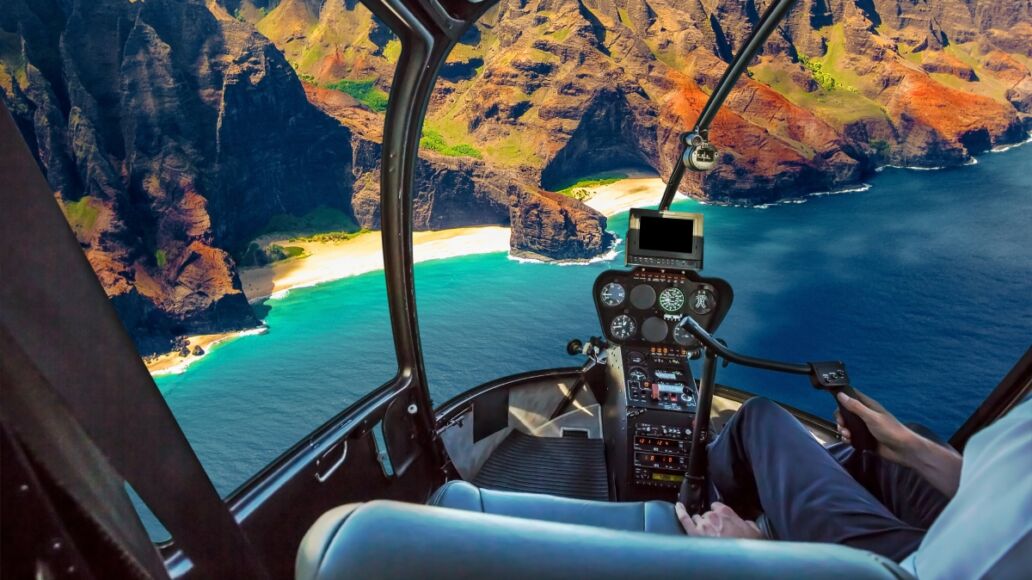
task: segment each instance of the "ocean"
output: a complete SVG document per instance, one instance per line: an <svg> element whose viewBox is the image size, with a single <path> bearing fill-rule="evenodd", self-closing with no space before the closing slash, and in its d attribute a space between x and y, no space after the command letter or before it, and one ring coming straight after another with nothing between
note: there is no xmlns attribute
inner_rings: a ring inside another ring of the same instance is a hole
<svg viewBox="0 0 1032 580"><path fill-rule="evenodd" d="M845 361L856 384L906 421L921 422L943 436L950 436L1032 343L1032 146L978 157L978 164L932 172L888 168L869 179L867 190L820 196L758 208L705 205L687 199L676 203L674 209L705 214L706 258L704 274L728 279L736 293L733 307L716 334L736 350L763 357L799 361L838 359ZM396 370L382 271L289 292L264 304L268 333L241 338L220 346L182 374L159 377L156 382L220 493L227 495L274 458L359 397L391 379ZM622 267L622 250L611 260L581 266L519 262L502 253L466 256L416 265L418 310L430 384L435 405L491 379L528 370L579 365L582 360L565 354L567 340L601 334L591 297L592 281L603 270ZM813 390L806 379L731 367L719 371L717 380L828 417L835 406L830 396ZM610 218L609 228L623 237L627 222L626 213Z"/></svg>

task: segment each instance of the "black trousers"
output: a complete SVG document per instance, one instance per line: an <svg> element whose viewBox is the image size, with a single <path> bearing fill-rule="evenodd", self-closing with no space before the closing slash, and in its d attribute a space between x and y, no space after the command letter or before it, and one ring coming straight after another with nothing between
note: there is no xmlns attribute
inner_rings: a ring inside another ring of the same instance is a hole
<svg viewBox="0 0 1032 580"><path fill-rule="evenodd" d="M770 400L757 397L746 402L708 447L711 500L719 500L733 508L743 518L752 519L764 513L771 533L777 540L837 543L874 552L898 562L917 549L927 529L949 500L913 470L882 459L874 453L857 453L844 442L825 449L792 415Z"/></svg>

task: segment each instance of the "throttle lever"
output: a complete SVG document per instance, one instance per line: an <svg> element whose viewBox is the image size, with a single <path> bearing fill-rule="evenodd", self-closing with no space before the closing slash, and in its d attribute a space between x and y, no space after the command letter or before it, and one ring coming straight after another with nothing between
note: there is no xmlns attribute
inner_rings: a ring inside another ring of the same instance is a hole
<svg viewBox="0 0 1032 580"><path fill-rule="evenodd" d="M851 443L854 448L861 451L865 450L875 451L877 447L877 441L871 433L865 422L858 416L844 407L838 399L838 393L844 393L851 398L860 401L859 397L851 385L844 363L837 361L809 363L811 368L810 379L813 386L818 389L828 391L835 397L838 407L846 426L849 430Z"/></svg>

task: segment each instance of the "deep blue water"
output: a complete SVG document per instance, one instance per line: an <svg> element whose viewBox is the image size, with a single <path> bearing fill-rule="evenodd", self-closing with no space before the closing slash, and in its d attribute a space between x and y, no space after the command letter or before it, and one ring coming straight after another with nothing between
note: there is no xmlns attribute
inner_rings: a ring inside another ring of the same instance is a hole
<svg viewBox="0 0 1032 580"><path fill-rule="evenodd" d="M907 421L919 421L948 437L1032 343L1032 146L1006 152L982 156L977 165L934 172L888 169L871 179L869 191L808 198L805 203L756 208L721 207L681 200L674 209L704 212L707 242L705 275L725 277L735 289L735 305L717 334L740 352L799 361L839 358L848 364L855 383ZM391 379L396 369L381 271L293 292L268 304L268 334L242 338L219 347L183 374L159 378L157 383L219 491L225 495L313 429L361 395ZM492 378L533 369L580 364L563 350L568 339L601 334L590 295L593 279L605 269L622 267L622 254L611 262L577 266L518 263L501 253L427 262L416 266L418 306L427 367L435 404ZM787 377L731 367L720 371L717 380L823 415L831 414L833 400L811 389L805 377ZM610 229L622 235L628 221L625 214L610 219Z"/></svg>

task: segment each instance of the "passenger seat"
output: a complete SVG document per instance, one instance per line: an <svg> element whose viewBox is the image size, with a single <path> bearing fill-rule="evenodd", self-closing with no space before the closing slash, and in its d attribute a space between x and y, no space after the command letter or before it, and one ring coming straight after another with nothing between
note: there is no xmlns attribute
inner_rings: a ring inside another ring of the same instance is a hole
<svg viewBox="0 0 1032 580"><path fill-rule="evenodd" d="M429 505L497 515L570 524L576 524L623 531L640 531L660 534L685 535L671 503L660 501L634 502L609 502L574 499L548 495L493 490L479 488L465 481L453 480L444 484L430 497Z"/></svg>
<svg viewBox="0 0 1032 580"><path fill-rule="evenodd" d="M579 578L598 580L634 578L748 578L753 579L818 578L862 580L910 578L894 563L871 553L834 545L680 537L542 521L390 501L377 501L338 507L321 516L302 540L294 571L298 580L342 580L355 578L443 580L469 578L541 580ZM498 504L493 493L481 489L477 495L464 486L452 484L443 496L452 501L486 499L486 504ZM625 518L595 516L584 518L617 527L648 527L644 522L633 526ZM546 497L544 505L553 505L571 519L570 506ZM637 513L645 518L644 506Z"/></svg>

